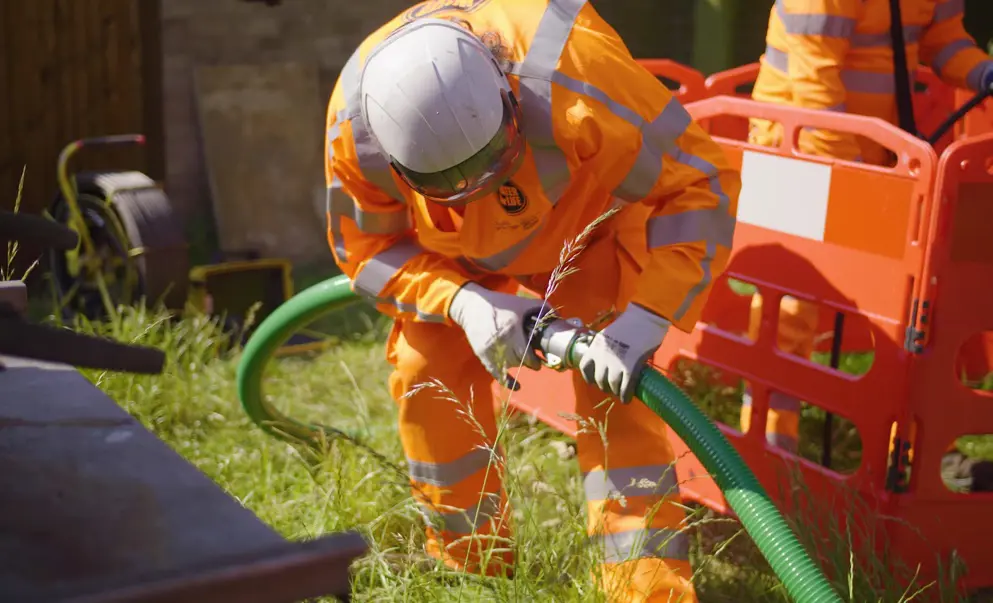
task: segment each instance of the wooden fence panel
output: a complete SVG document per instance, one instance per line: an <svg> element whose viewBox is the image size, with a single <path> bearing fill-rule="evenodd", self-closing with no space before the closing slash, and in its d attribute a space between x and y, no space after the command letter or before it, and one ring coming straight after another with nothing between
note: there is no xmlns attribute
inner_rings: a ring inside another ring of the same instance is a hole
<svg viewBox="0 0 993 603"><path fill-rule="evenodd" d="M143 133L150 138L146 148L86 149L71 163L73 169L138 169L161 179L161 106L153 91L158 90L161 79L158 12L159 0L35 0L0 2L0 90L4 91L0 112L0 209L12 209L22 169L26 171L21 210L37 214L49 205L57 191L55 168L59 152L68 142L85 137L127 133Z"/></svg>

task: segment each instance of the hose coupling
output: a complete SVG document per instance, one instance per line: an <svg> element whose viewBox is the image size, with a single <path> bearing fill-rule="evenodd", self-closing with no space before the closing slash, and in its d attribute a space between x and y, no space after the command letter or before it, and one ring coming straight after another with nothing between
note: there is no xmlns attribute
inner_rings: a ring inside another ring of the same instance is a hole
<svg viewBox="0 0 993 603"><path fill-rule="evenodd" d="M577 318L554 320L542 329L538 345L544 356L543 365L558 371L575 368L588 348L590 342L596 333L589 329Z"/></svg>

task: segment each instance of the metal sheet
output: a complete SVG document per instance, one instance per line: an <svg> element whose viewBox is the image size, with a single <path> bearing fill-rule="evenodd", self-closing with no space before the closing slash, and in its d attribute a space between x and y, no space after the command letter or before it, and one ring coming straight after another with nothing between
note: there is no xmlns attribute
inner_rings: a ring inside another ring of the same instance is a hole
<svg viewBox="0 0 993 603"><path fill-rule="evenodd" d="M8 369L0 373L0 471L4 484L0 491L0 601L48 601L69 593L125 586L156 572L193 571L234 555L263 555L286 545L285 540L140 424L71 367L2 357Z"/></svg>

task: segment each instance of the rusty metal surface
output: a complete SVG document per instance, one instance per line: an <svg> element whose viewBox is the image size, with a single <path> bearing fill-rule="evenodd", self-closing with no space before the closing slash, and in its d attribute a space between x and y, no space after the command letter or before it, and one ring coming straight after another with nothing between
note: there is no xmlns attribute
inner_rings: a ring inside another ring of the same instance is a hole
<svg viewBox="0 0 993 603"><path fill-rule="evenodd" d="M3 357L7 370L0 372L0 515L0 602L52 601L72 593L121 587L156 572L193 571L234 555L261 555L285 545L286 541L145 428L71 367Z"/></svg>
<svg viewBox="0 0 993 603"><path fill-rule="evenodd" d="M334 596L346 600L350 592L349 567L353 560L367 551L367 545L358 533L350 533L327 536L313 541L289 544L264 556L243 557L230 560L226 563L179 575L164 575L150 578L140 583L108 592L85 595L65 599L59 603L183 603L190 602L229 603L291 603L319 596Z"/></svg>

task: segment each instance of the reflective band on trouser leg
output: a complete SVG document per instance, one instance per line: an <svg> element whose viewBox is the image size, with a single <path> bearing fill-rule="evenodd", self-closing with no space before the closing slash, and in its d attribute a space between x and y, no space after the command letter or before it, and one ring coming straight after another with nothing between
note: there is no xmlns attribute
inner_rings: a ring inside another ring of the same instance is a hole
<svg viewBox="0 0 993 603"><path fill-rule="evenodd" d="M688 556L688 536L680 531L686 514L681 506L674 465L674 456L666 435L664 423L645 406L637 402L629 404L601 404L604 394L574 374L578 416L592 418L599 427L577 433L577 446L587 505L589 539L603 559L600 576L602 590L611 602L646 601L671 601L696 602ZM599 431L606 425L606 447Z"/></svg>
<svg viewBox="0 0 993 603"><path fill-rule="evenodd" d="M490 386L492 379L479 362L458 327L402 320L399 326L399 334L387 357L395 357L395 368L389 379L391 394L399 406L399 431L409 470L413 497L427 525L427 552L453 569L477 573L498 574L508 571L512 561L509 542L509 513L502 490L503 461L499 455L490 455L496 429ZM436 379L444 388L432 384Z"/></svg>
<svg viewBox="0 0 993 603"><path fill-rule="evenodd" d="M798 450L799 420L801 403L798 399L780 392L772 391L770 395L769 406L765 429L766 440L769 444L795 454ZM751 415L752 399L751 386L747 385L742 398L742 403L740 419L742 433L749 431Z"/></svg>

